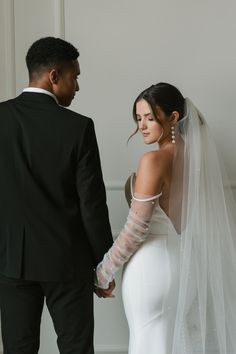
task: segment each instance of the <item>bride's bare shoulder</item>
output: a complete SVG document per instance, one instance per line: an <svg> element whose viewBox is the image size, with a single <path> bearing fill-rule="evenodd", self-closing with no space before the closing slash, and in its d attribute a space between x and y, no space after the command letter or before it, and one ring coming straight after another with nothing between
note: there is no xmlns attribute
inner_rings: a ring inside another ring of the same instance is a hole
<svg viewBox="0 0 236 354"><path fill-rule="evenodd" d="M143 169L144 168L149 170L151 169L158 170L168 168L172 162L173 155L171 151L163 149L159 149L161 150L146 152L148 153L143 154L140 160L139 164L139 168Z"/></svg>
<svg viewBox="0 0 236 354"><path fill-rule="evenodd" d="M136 177L135 190L137 192L146 192L143 194L155 195L161 192L164 181L166 177L166 174L171 163L171 154L167 151L163 151L159 150L157 151L151 151L146 153L141 157L138 168Z"/></svg>

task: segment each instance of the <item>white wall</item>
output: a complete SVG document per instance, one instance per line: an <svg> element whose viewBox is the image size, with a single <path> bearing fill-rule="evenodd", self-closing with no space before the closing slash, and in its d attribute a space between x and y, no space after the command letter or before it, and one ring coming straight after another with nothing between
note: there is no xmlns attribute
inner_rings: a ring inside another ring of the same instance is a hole
<svg viewBox="0 0 236 354"><path fill-rule="evenodd" d="M93 118L95 123L106 185L112 225L115 234L119 231L125 220L127 209L123 196L123 185L127 176L135 170L138 158L144 149L140 139L136 137L126 147L126 140L135 128L131 116L132 103L139 92L151 84L161 81L166 81L178 86L185 96L190 97L205 115L221 152L224 158L232 185L236 188L236 177L235 140L236 128L235 111L236 77L235 64L236 60L236 24L235 20L236 4L233 0L222 1L218 0L121 0L117 1L105 0L0 0L0 45L1 49L0 64L0 99L12 97L28 84L24 58L28 47L34 40L47 35L54 35L64 37L78 47L80 54L81 76L79 80L81 90L73 103L71 108ZM95 343L97 351L111 353L126 351L128 340L128 332L121 301L119 276L115 300L102 301L95 299ZM42 341L40 353L57 354L55 337L49 316L45 309L42 322Z"/></svg>

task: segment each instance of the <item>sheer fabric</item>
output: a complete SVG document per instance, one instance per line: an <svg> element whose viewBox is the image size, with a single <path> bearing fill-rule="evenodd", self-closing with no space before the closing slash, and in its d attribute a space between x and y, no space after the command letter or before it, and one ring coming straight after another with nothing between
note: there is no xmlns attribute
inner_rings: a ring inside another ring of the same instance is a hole
<svg viewBox="0 0 236 354"><path fill-rule="evenodd" d="M230 188L224 189L221 172L214 142L210 134L209 129L202 114L197 110L190 100L186 99L186 115L176 126L176 134L180 137L176 143L173 167L172 185L169 206L169 215L181 238L181 245L179 277L179 288L176 294L177 301L176 306L176 312L173 319L175 324L171 354L189 354L193 353L210 354L232 354L236 352L236 321L235 317L236 303L236 282L234 281L236 272L236 257L235 246L236 230L232 213L236 214L236 207ZM170 228L168 237L172 238L172 232Z"/></svg>
<svg viewBox="0 0 236 354"><path fill-rule="evenodd" d="M95 285L101 288L107 288L110 282L114 277L115 272L131 257L146 239L148 235L151 218L158 198L161 194L154 196L145 196L136 194L132 199L131 205L126 224L110 249L104 256L103 261L98 265L96 273L97 277Z"/></svg>

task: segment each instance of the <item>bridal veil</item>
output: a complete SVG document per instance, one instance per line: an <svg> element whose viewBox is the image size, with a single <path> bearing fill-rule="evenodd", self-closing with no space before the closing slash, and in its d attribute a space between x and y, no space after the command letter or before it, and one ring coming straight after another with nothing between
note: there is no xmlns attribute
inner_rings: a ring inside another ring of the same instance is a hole
<svg viewBox="0 0 236 354"><path fill-rule="evenodd" d="M170 292L166 305L173 318L173 331L169 339L172 343L171 354L190 354L194 353L207 354L231 354L236 353L236 280L236 253L235 249L236 229L233 216L236 212L236 207L230 187L223 178L215 146L205 119L189 99L185 98L185 116L175 125L176 133L180 138L176 140L169 208L169 216L179 237L181 238L179 263L174 264L176 256L170 257L173 266L179 267L178 290L174 294ZM168 245L171 255L171 245L173 236L173 228L169 228Z"/></svg>

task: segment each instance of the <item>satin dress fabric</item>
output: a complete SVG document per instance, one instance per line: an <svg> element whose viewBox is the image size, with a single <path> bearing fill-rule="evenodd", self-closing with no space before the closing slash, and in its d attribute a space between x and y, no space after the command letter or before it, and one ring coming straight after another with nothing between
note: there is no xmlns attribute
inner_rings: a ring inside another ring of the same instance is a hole
<svg viewBox="0 0 236 354"><path fill-rule="evenodd" d="M122 279L122 294L125 311L130 331L129 350L129 354L170 354L172 350L171 345L173 335L175 314L179 280L179 265L180 243L180 237L175 230L168 216L160 206L158 199L153 213L147 239L124 267Z"/></svg>

